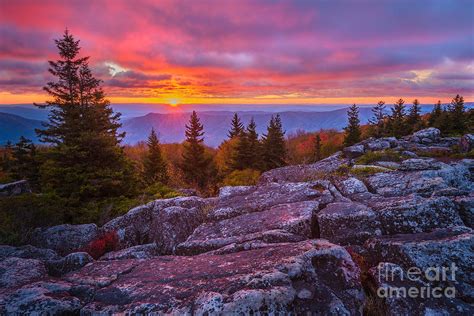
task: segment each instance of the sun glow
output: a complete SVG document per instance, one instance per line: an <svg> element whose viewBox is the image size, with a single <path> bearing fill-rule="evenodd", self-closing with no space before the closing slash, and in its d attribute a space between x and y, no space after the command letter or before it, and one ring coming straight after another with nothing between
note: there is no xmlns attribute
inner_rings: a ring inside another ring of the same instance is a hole
<svg viewBox="0 0 474 316"><path fill-rule="evenodd" d="M168 100L169 105L172 107L177 107L179 105L180 101L180 99L176 98L172 98Z"/></svg>

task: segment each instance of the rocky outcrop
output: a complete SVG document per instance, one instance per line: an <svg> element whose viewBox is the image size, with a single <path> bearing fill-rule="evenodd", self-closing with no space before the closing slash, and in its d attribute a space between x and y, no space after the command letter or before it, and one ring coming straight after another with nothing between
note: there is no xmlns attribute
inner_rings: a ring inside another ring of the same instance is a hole
<svg viewBox="0 0 474 316"><path fill-rule="evenodd" d="M360 315L364 299L364 294L360 280L360 271L345 249L322 240L287 244L278 244L265 248L223 255L213 255L161 257L147 260L131 260L99 261L85 267L80 271L68 275L53 288L50 283L40 283L29 285L5 294L4 299L3 312L12 311L15 307L17 312L30 312L41 309L43 313L72 312L81 309L82 313L124 313L135 314L139 313L174 314L252 314L264 312L270 314L286 314L291 313L302 314L317 311L322 314L343 314ZM19 297L25 298L20 303ZM64 304L59 305L58 300Z"/></svg>
<svg viewBox="0 0 474 316"><path fill-rule="evenodd" d="M178 243L185 240L188 235L192 233L192 230L204 220L204 215L207 209L213 204L213 199L205 199L198 197L193 196L189 197L181 197L154 201L142 206L137 207L131 210L126 214L114 219L103 226L102 230L106 232L116 232L119 238L119 248L123 249L156 241L160 242L161 251L165 254L171 253Z"/></svg>
<svg viewBox="0 0 474 316"><path fill-rule="evenodd" d="M111 260L134 259L148 259L160 255L159 250L155 243L149 243L151 244L139 245L135 246L116 251L109 252L102 256L99 260Z"/></svg>
<svg viewBox="0 0 474 316"><path fill-rule="evenodd" d="M33 235L38 248L0 246L0 282L5 285L0 289L0 314L16 313L83 314L222 314L279 314L358 315L362 314L421 315L473 314L474 291L472 273L474 247L472 230L474 209L474 160L459 158L462 154L439 158L440 154L450 155L462 141L458 138L442 138L437 129L426 129L402 139L389 138L368 139L314 164L285 167L265 172L256 186L221 187L218 197L204 198L193 196L159 200L135 208L99 228L94 225L65 225L37 230ZM406 290L441 287L442 291L453 286L457 294L453 299L445 295L440 298L389 296L380 295L394 287ZM456 264L456 280L434 281L430 274L417 279L409 278L417 268L421 274L435 267L446 267ZM76 249L90 249L108 235L117 237L117 243L96 261Z"/></svg>
<svg viewBox="0 0 474 316"><path fill-rule="evenodd" d="M348 202L342 203L331 203L317 214L317 219L321 237L329 240L332 242L343 245L354 244L361 244L370 237L382 235L381 224L376 213L365 205L360 203Z"/></svg>
<svg viewBox="0 0 474 316"><path fill-rule="evenodd" d="M467 134L460 138L460 147L463 152L468 152L474 149L474 134Z"/></svg>
<svg viewBox="0 0 474 316"><path fill-rule="evenodd" d="M29 283L36 281L47 276L47 270L45 265L42 261L34 259L28 259L13 257L8 258L0 262L0 288L13 288Z"/></svg>
<svg viewBox="0 0 474 316"><path fill-rule="evenodd" d="M14 182L5 184L0 184L0 197L10 196L14 196L23 194L27 193L31 193L31 190L29 184L27 180L22 180Z"/></svg>
<svg viewBox="0 0 474 316"><path fill-rule="evenodd" d="M59 260L61 257L54 251L50 249L38 248L34 247L30 245L20 246L22 247L16 247L4 245L0 245L0 260L3 260L9 257L13 257L29 259L34 259L46 261L49 260Z"/></svg>
<svg viewBox="0 0 474 316"><path fill-rule="evenodd" d="M421 130L414 133L410 138L410 140L416 143L425 143L430 144L439 141L440 137L440 130L435 128L426 128L428 129Z"/></svg>
<svg viewBox="0 0 474 316"><path fill-rule="evenodd" d="M47 265L49 272L49 274L55 276L59 276L67 273L81 268L89 263L95 261L88 253L84 252L78 252L69 254L65 257L57 260L51 260L47 261Z"/></svg>
<svg viewBox="0 0 474 316"><path fill-rule="evenodd" d="M31 239L31 244L39 247L51 249L62 255L66 255L73 252L79 251L86 247L89 243L98 237L99 233L99 228L94 224L75 225L66 224L62 225L56 226L44 229L36 229L33 233Z"/></svg>
<svg viewBox="0 0 474 316"><path fill-rule="evenodd" d="M337 152L337 153L329 157L315 163L314 164L289 166L268 171L262 174L260 179L260 183L285 182L295 182L308 181L322 178L326 175L335 171L342 166L348 164L350 160L343 156L342 152Z"/></svg>
<svg viewBox="0 0 474 316"><path fill-rule="evenodd" d="M474 234L472 230L464 227L456 227L449 229L440 229L427 233L404 235L398 235L387 237L378 237L367 241L366 246L369 251L372 268L370 273L379 292L388 291L392 288L418 289L423 288L425 292L424 297L417 295L402 297L392 297L385 301L390 315L411 314L424 314L428 313L437 314L471 314L474 310L472 303L474 299L474 289L472 281L472 269L474 262ZM427 296L427 292L432 292L431 297Z"/></svg>
<svg viewBox="0 0 474 316"><path fill-rule="evenodd" d="M294 242L312 238L317 234L316 231L315 215L319 207L318 201L307 201L276 205L264 211L247 213L227 219L206 223L199 226L189 238L183 243L178 246L178 253L190 255L218 249L230 245L234 248L238 249L238 245L260 241L266 243Z"/></svg>
<svg viewBox="0 0 474 316"><path fill-rule="evenodd" d="M244 194L237 193L233 194L226 194L218 199L213 208L208 215L208 219L211 221L219 220L233 217L247 213L257 212L266 210L276 205L313 200L318 200L319 203L326 204L334 200L333 192L337 191L333 185L328 181L312 181L310 182L286 183L265 183L261 185L247 188Z"/></svg>

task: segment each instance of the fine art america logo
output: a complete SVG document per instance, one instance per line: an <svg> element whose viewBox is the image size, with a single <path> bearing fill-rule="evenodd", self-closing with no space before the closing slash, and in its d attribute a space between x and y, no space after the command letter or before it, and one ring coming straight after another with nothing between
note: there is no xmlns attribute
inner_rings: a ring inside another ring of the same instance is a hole
<svg viewBox="0 0 474 316"><path fill-rule="evenodd" d="M429 267L423 270L417 267L411 267L405 271L398 265L386 263L380 263L377 267L380 287L377 290L377 295L382 298L420 298L424 299L433 298L455 298L456 291L453 285L456 281L456 272L459 268L453 263L449 266Z"/></svg>

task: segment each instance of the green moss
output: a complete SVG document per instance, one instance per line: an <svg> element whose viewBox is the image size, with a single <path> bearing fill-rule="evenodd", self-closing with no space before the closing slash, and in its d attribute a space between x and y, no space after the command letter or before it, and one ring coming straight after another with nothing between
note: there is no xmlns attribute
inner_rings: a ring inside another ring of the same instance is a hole
<svg viewBox="0 0 474 316"><path fill-rule="evenodd" d="M382 172L386 172L387 171L386 168L381 168L373 166L368 166L366 167L352 168L350 172L354 175L363 176L367 176Z"/></svg>
<svg viewBox="0 0 474 316"><path fill-rule="evenodd" d="M256 170L250 169L245 169L243 170L236 170L231 173L227 176L226 176L222 182L223 187L224 186L237 186L250 185L254 185L257 183L260 176L260 172Z"/></svg>
<svg viewBox="0 0 474 316"><path fill-rule="evenodd" d="M367 152L363 155L359 157L356 161L357 164L369 164L380 161L384 161L399 162L403 160L405 158L399 152L392 150L386 150L384 151L369 151Z"/></svg>

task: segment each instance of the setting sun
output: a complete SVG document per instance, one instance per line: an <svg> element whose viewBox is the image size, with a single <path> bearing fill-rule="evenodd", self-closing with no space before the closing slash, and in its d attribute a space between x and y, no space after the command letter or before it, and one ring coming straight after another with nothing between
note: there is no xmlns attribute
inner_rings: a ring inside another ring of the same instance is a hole
<svg viewBox="0 0 474 316"><path fill-rule="evenodd" d="M179 104L180 100L177 98L172 98L168 100L169 105L172 107L177 107Z"/></svg>

